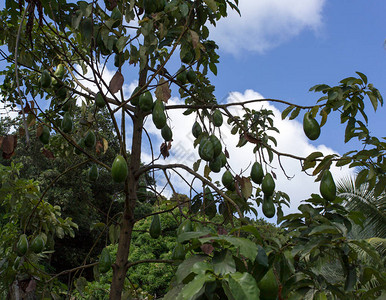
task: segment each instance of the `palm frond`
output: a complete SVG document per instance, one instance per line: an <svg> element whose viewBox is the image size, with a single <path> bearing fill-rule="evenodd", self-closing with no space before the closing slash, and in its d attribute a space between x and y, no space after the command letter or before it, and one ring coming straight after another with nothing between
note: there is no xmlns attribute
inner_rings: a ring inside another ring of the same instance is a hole
<svg viewBox="0 0 386 300"><path fill-rule="evenodd" d="M359 211L363 213L366 218L365 228L363 232L361 232L361 238L366 238L375 236L383 238L386 238L386 194L383 193L375 198L373 191L368 189L365 184L360 186L359 188L355 186L355 180L352 178L347 178L337 182L337 192L338 196L344 199L346 208L350 211Z"/></svg>

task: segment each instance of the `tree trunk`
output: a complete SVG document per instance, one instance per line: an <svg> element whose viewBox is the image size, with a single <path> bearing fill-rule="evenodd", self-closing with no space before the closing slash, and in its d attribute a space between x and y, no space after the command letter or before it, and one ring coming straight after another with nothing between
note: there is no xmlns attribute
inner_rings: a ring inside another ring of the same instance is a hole
<svg viewBox="0 0 386 300"><path fill-rule="evenodd" d="M138 179L133 175L140 169L141 148L143 123L144 117L141 112L136 111L133 121L133 128L132 149L130 157L130 165L129 174L125 184L125 204L119 239L117 255L115 264L113 266L113 273L112 282L110 290L110 299L116 300L121 299L122 292L124 285L124 283L128 268L128 258L132 232L135 221L134 216L134 210L136 203L136 195L137 183Z"/></svg>

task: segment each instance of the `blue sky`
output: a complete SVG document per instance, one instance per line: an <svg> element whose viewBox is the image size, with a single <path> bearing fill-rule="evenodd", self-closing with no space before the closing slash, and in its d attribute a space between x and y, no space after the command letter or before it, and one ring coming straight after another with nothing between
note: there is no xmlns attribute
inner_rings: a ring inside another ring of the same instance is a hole
<svg viewBox="0 0 386 300"><path fill-rule="evenodd" d="M315 28L304 26L299 33L277 45L262 51L243 51L235 56L225 50L221 51L221 61L217 78L213 78L216 88L216 93L220 100L231 91L243 91L248 88L259 92L265 97L293 101L299 104L308 105L313 104L321 95L308 92L309 87L319 83L335 85L343 78L356 75L355 71L364 72L384 96L386 89L386 50L383 45L386 38L386 2L381 0L371 1L338 1L287 1L290 2L302 2L306 5L312 2L324 3L321 10L321 23ZM340 151L345 151L346 147L341 142L343 133L343 128L338 121L327 125L318 141L335 147ZM370 120L370 128L375 135L385 136L385 106L374 115L369 109L369 116L376 116ZM338 129L339 134L333 135L333 140L329 132ZM253 22L247 26L255 26ZM274 24L276 19L271 19ZM252 34L249 39L254 39Z"/></svg>
<svg viewBox="0 0 386 300"><path fill-rule="evenodd" d="M323 95L307 92L311 86L321 83L336 85L343 78L356 75L355 71L364 72L385 98L386 92L386 49L384 45L386 37L386 4L384 0L361 1L357 0L240 0L241 18L232 12L211 31L211 36L220 46L220 63L218 67L218 77L211 76L212 83L217 87L215 93L219 102L254 99L260 97L281 99L303 105L312 105ZM282 122L279 117L285 106L264 104L278 115L276 121L282 134L277 137L280 150L305 156L314 151L322 151L326 153L343 153L361 145L357 143L344 145L344 128L337 117L330 117L328 124L322 128L322 134L317 141L311 142L305 138L300 123L296 121ZM170 112L169 117L175 138L170 158L164 163L183 162L191 165L197 157L197 150L193 148L190 127L194 120L190 117L181 117L180 112ZM278 176L277 186L292 196L294 210L299 202L313 192L318 192L318 185L313 183L313 179L300 173L298 162L285 161L286 173L297 176L289 182L279 169L275 170ZM244 170L254 158L249 149L237 149L231 152L230 164L236 172ZM385 107L380 108L376 114L372 113L372 106L368 105L371 132L378 137L385 136ZM125 87L127 97L135 87L136 70L125 73ZM149 119L147 125L149 131L155 139L154 144L157 151L162 141L158 131ZM345 169L334 169L333 173L335 177L345 176L353 173ZM230 146L238 142L225 130L226 141ZM104 76L111 78L115 71L111 63ZM176 184L179 191L187 192L185 184L181 181ZM142 161L150 161L150 151L144 151ZM171 103L177 103L180 99L172 98ZM220 176L214 174L213 179L218 180ZM177 96L177 90L174 86L173 94ZM301 114L297 120L303 120Z"/></svg>

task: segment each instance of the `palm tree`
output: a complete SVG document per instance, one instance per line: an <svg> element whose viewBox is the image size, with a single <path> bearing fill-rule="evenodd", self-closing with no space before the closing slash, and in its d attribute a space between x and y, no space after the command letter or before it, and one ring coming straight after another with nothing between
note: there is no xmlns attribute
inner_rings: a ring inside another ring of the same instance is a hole
<svg viewBox="0 0 386 300"><path fill-rule="evenodd" d="M359 226L354 226L352 234L357 238L369 239L375 237L386 239L386 193L383 193L376 197L374 195L373 190L369 190L365 183L359 187L356 186L354 178L347 178L337 182L337 195L345 200L346 209L350 211L357 211L362 212L365 218L363 231Z"/></svg>

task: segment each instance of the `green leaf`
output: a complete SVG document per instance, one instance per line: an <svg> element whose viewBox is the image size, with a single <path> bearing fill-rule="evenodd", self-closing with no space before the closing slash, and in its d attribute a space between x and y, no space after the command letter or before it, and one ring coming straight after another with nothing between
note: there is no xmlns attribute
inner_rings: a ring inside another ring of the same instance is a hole
<svg viewBox="0 0 386 300"><path fill-rule="evenodd" d="M204 0L204 1L209 8L214 12L218 11L217 10L217 4L215 0Z"/></svg>
<svg viewBox="0 0 386 300"><path fill-rule="evenodd" d="M234 228L234 229L230 231L230 235L231 234L235 232L240 230L246 232L248 232L254 235L254 237L258 239L258 241L262 241L262 238L260 233L258 229L254 226L250 225L246 225L239 228Z"/></svg>
<svg viewBox="0 0 386 300"><path fill-rule="evenodd" d="M181 13L183 17L186 17L187 16L189 12L189 8L187 4L185 3L183 3L179 5L179 10Z"/></svg>
<svg viewBox="0 0 386 300"><path fill-rule="evenodd" d="M321 106L317 105L313 107L310 112L313 117L315 118L320 108L320 107Z"/></svg>
<svg viewBox="0 0 386 300"><path fill-rule="evenodd" d="M294 105L291 105L285 109L282 113L281 118L282 116L282 120L284 120L287 116L295 107Z"/></svg>
<svg viewBox="0 0 386 300"><path fill-rule="evenodd" d="M71 21L71 25L73 28L73 29L77 30L82 19L82 15L81 11L77 11L72 17Z"/></svg>
<svg viewBox="0 0 386 300"><path fill-rule="evenodd" d="M182 294L182 298L178 298L185 300L196 299L205 292L205 285L204 287L205 282L210 282L215 280L214 276L210 274L206 274L204 275L198 275L191 281L186 285L184 287L181 292Z"/></svg>
<svg viewBox="0 0 386 300"><path fill-rule="evenodd" d="M230 273L234 273L236 270L236 265L231 252L228 250L223 250L222 252L218 253L214 256L212 260L214 272L217 274L224 275Z"/></svg>
<svg viewBox="0 0 386 300"><path fill-rule="evenodd" d="M366 75L362 73L357 71L356 73L359 75L362 80L364 84L367 84L368 80Z"/></svg>
<svg viewBox="0 0 386 300"><path fill-rule="evenodd" d="M328 115L328 114L324 109L322 110L321 110L320 114L322 117L320 124L320 127L324 126L325 122L326 123Z"/></svg>
<svg viewBox="0 0 386 300"><path fill-rule="evenodd" d="M118 40L116 44L116 46L118 50L118 52L122 52L129 38L130 37L122 36L118 39Z"/></svg>
<svg viewBox="0 0 386 300"><path fill-rule="evenodd" d="M225 279L228 283L229 287L229 291L231 292L232 296L235 300L260 300L260 291L255 280L250 273L241 273L237 272L232 274L231 274Z"/></svg>
<svg viewBox="0 0 386 300"><path fill-rule="evenodd" d="M314 295L313 300L326 300L328 299L325 293L323 292L318 292Z"/></svg>
<svg viewBox="0 0 386 300"><path fill-rule="evenodd" d="M299 114L301 109L298 107L293 111L292 110L291 116L290 114L289 120L292 120L296 118Z"/></svg>
<svg viewBox="0 0 386 300"><path fill-rule="evenodd" d="M249 178L243 177L242 176L241 185L241 190L242 194L245 199L249 199L251 197L252 193L252 188L253 190L252 184Z"/></svg>
<svg viewBox="0 0 386 300"><path fill-rule="evenodd" d="M325 234L329 233L334 234L339 234L339 232L336 227L328 225L321 225L312 229L309 235L320 234Z"/></svg>
<svg viewBox="0 0 386 300"><path fill-rule="evenodd" d="M198 275L203 275L208 271L212 271L213 273L213 268L211 264L205 261L200 261L195 263L192 268L192 272L193 272Z"/></svg>
<svg viewBox="0 0 386 300"><path fill-rule="evenodd" d="M378 102L377 97L371 92L369 92L367 93L370 100L373 106L374 110L375 111L376 111L378 106Z"/></svg>
<svg viewBox="0 0 386 300"><path fill-rule="evenodd" d="M188 275L192 273L192 269L193 267L196 263L205 261L206 257L204 256L197 255L195 256L189 257L189 258L185 260L179 265L177 270L176 273L176 277L177 283L181 283Z"/></svg>
<svg viewBox="0 0 386 300"><path fill-rule="evenodd" d="M179 243L184 243L182 242L190 240L192 239L201 237L206 235L211 232L208 230L210 229L206 230L204 229L203 231L191 232L185 232L179 235L177 240L178 240Z"/></svg>
<svg viewBox="0 0 386 300"><path fill-rule="evenodd" d="M197 160L193 165L193 169L196 173L197 172L200 166L201 160L201 159Z"/></svg>
<svg viewBox="0 0 386 300"><path fill-rule="evenodd" d="M212 72L213 74L217 76L217 65L216 67L215 63L211 62L210 64L209 62L209 68Z"/></svg>
<svg viewBox="0 0 386 300"><path fill-rule="evenodd" d="M324 90L330 88L328 85L324 84L320 84L316 85L310 88L309 91L312 91L319 92Z"/></svg>
<svg viewBox="0 0 386 300"><path fill-rule="evenodd" d="M355 181L355 185L356 187L360 187L365 181L368 175L369 171L368 169L364 169L360 171L357 176Z"/></svg>
<svg viewBox="0 0 386 300"><path fill-rule="evenodd" d="M222 241L220 240L225 241L240 249L240 254L244 256L252 261L254 261L257 255L257 245L251 241L245 238L237 237L223 236L219 236L221 237L208 237L199 239L201 243L205 243L210 241L213 240Z"/></svg>
<svg viewBox="0 0 386 300"><path fill-rule="evenodd" d="M306 161L311 161L315 160L315 159L323 156L323 153L318 151L316 152L314 152L307 156L305 160Z"/></svg>

